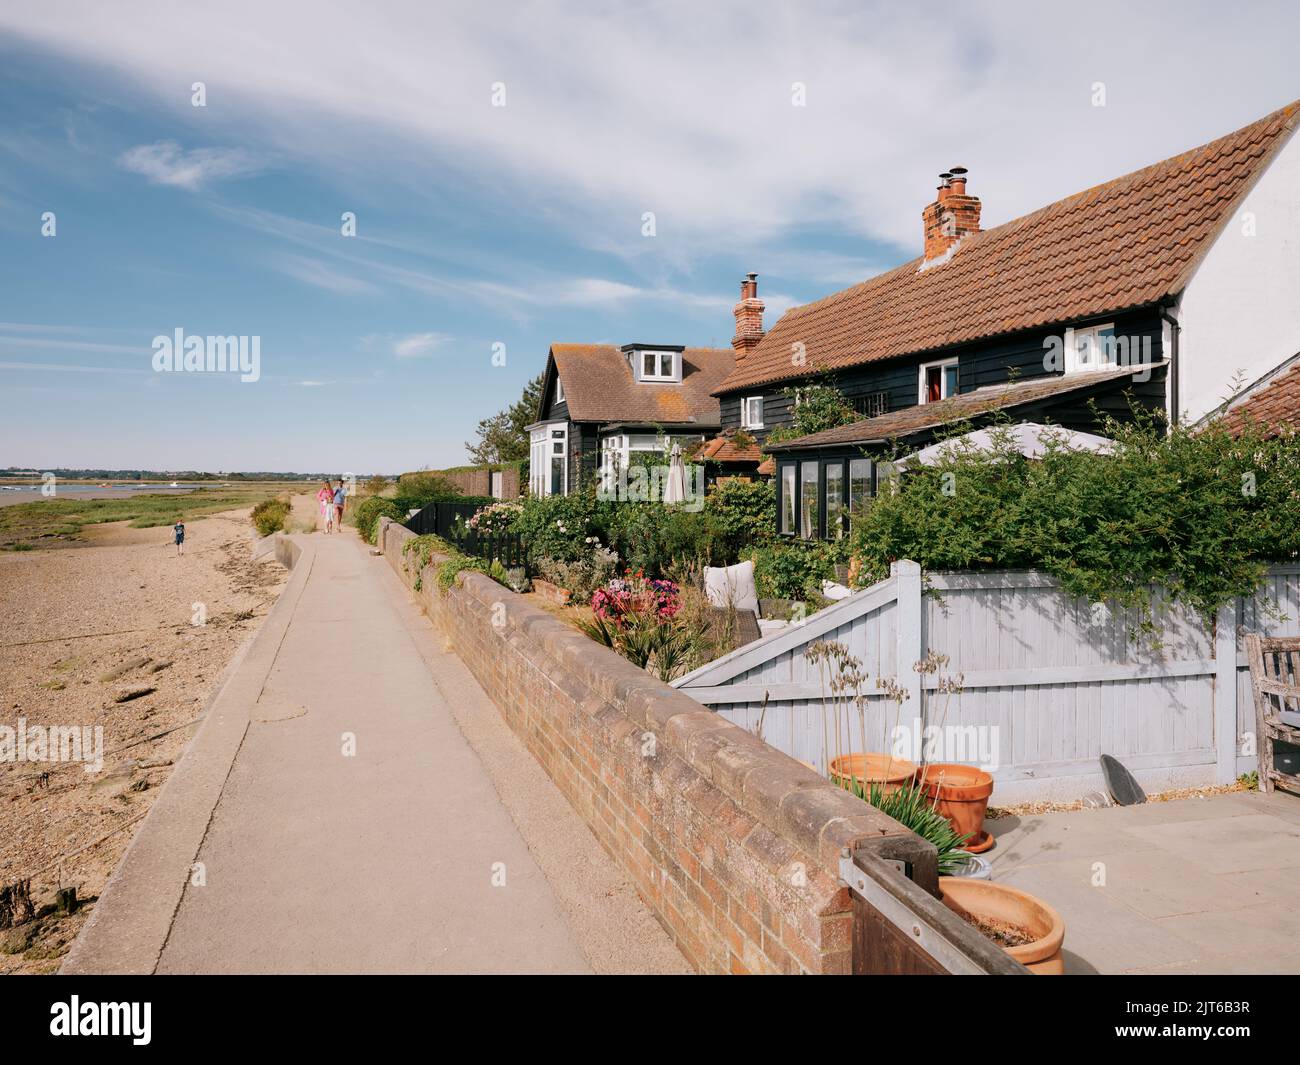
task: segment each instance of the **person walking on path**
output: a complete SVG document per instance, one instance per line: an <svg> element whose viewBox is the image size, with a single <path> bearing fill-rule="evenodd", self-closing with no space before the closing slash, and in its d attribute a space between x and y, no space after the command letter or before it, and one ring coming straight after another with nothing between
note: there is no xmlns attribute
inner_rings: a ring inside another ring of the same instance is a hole
<svg viewBox="0 0 1300 1065"><path fill-rule="evenodd" d="M177 556L183 556L183 552L185 533L185 525L183 520L178 520L174 525L173 530Z"/></svg>
<svg viewBox="0 0 1300 1065"><path fill-rule="evenodd" d="M317 494L317 501L324 524L324 530L327 534L332 532L335 513L334 500L334 494L329 481L325 480L322 487Z"/></svg>
<svg viewBox="0 0 1300 1065"><path fill-rule="evenodd" d="M343 480L339 479L336 483L336 487L333 493L333 502L335 510L335 522L336 528L340 531L342 530L343 518L347 494L345 489Z"/></svg>

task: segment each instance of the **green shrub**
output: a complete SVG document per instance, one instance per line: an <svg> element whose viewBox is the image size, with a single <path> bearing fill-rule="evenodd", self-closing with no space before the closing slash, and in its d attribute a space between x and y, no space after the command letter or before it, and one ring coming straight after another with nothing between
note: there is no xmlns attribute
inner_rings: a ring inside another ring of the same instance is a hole
<svg viewBox="0 0 1300 1065"><path fill-rule="evenodd" d="M771 478L749 481L738 478L729 478L719 482L706 498L704 512L710 516L717 532L723 539L727 562L734 561L746 548L770 542L775 538L776 507L774 482Z"/></svg>
<svg viewBox="0 0 1300 1065"><path fill-rule="evenodd" d="M260 536L267 536L284 529L286 520L292 508L288 500L278 498L264 500L256 505L251 512L250 519Z"/></svg>
<svg viewBox="0 0 1300 1065"><path fill-rule="evenodd" d="M411 501L412 506L423 506L432 501L456 497L459 493L458 488L449 480L427 471L421 471L415 473L403 474L399 479L395 498Z"/></svg>
<svg viewBox="0 0 1300 1065"><path fill-rule="evenodd" d="M438 565L437 577L440 594L445 595L454 583L457 576L462 571L469 570L490 574L491 566L486 560L454 553Z"/></svg>
<svg viewBox="0 0 1300 1065"><path fill-rule="evenodd" d="M995 447L983 453L957 447L936 465L905 475L896 491L885 491L856 516L850 541L861 565L855 580L862 586L887 574L891 560L910 557L927 569L1041 569L1057 578L1069 595L1137 610L1145 627L1151 620L1151 586L1163 586L1210 622L1219 608L1239 596L1254 596L1268 563L1293 559L1300 553L1300 435L1267 436L1256 426L1247 426L1237 438L1216 425L1196 431L1179 426L1166 435L1159 418L1139 413L1133 426L1108 420L1105 432L1116 439L1111 454L1072 451L1054 441L1040 460L1026 461L1007 435L995 432Z"/></svg>
<svg viewBox="0 0 1300 1065"><path fill-rule="evenodd" d="M664 576L675 562L699 567L721 561L725 553L724 540L711 513L704 511L693 511L652 502L626 502L617 504L609 530L610 545L618 552L626 567L652 577Z"/></svg>
<svg viewBox="0 0 1300 1065"><path fill-rule="evenodd" d="M379 521L382 516L400 522L405 515L395 501L378 496L370 496L363 500L354 510L354 521L359 533L366 542L372 544L376 543Z"/></svg>
<svg viewBox="0 0 1300 1065"><path fill-rule="evenodd" d="M760 597L806 601L820 597L821 581L834 579L836 562L840 560L844 550L841 545L818 541L790 540L779 542L747 552L744 557L754 560L757 592Z"/></svg>
<svg viewBox="0 0 1300 1065"><path fill-rule="evenodd" d="M563 562L587 558L597 542L606 543L609 524L616 504L597 499L593 488L565 495L527 498L511 529L522 536L531 561L547 558Z"/></svg>
<svg viewBox="0 0 1300 1065"><path fill-rule="evenodd" d="M785 389L784 394L791 400L792 422L789 426L778 426L769 433L766 443L772 444L851 423L861 419L840 391L828 381L810 385L797 386Z"/></svg>
<svg viewBox="0 0 1300 1065"><path fill-rule="evenodd" d="M609 580L615 576L619 559L618 553L597 545L584 560L562 561L550 559L539 559L536 564L538 572L543 579L569 591L575 601L584 604L588 603L596 590L605 586Z"/></svg>

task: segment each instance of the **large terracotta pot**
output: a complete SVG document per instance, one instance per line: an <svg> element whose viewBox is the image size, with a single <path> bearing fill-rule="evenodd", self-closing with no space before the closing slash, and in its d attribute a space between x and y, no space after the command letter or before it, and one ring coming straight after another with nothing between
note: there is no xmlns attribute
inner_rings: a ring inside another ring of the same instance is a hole
<svg viewBox="0 0 1300 1065"><path fill-rule="evenodd" d="M831 779L841 787L851 791L854 779L866 789L873 783L879 783L886 795L895 791L910 780L917 772L917 766L912 762L880 753L853 753L832 759L829 766Z"/></svg>
<svg viewBox="0 0 1300 1065"><path fill-rule="evenodd" d="M949 820L956 832L969 837L964 849L977 854L991 849L995 842L994 837L983 829L984 818L993 787L993 779L990 774L972 766L953 763L931 763L921 767L917 779L929 797L935 801L938 811Z"/></svg>
<svg viewBox="0 0 1300 1065"><path fill-rule="evenodd" d="M1002 922L1022 928L1036 938L1028 944L1002 949L1036 975L1060 975L1065 971L1061 954L1065 930L1063 919L1050 905L1023 891L990 881L956 877L940 877L938 882L943 901L952 910L960 915L967 914L995 922Z"/></svg>

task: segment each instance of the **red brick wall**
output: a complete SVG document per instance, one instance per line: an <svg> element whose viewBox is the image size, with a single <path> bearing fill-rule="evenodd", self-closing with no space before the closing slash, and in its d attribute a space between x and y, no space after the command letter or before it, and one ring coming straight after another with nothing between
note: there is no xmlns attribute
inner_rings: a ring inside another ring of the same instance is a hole
<svg viewBox="0 0 1300 1065"><path fill-rule="evenodd" d="M853 916L849 896L837 881L841 849L886 836L909 835L904 828L796 762L481 574L463 572L450 590L440 595L434 562L423 572L417 597L521 739L628 876L689 961L703 973L850 973ZM384 519L378 538L389 563L410 588L418 578L400 548L413 534Z"/></svg>

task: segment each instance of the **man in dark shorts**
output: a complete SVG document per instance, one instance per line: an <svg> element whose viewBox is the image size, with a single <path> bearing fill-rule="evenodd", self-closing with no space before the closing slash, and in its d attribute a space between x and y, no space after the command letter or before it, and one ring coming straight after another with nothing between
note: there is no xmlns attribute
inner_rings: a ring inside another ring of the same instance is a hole
<svg viewBox="0 0 1300 1065"><path fill-rule="evenodd" d="M183 549L185 534L185 526L183 520L176 522L173 528L174 536L174 540L177 550L177 556L183 555Z"/></svg>

